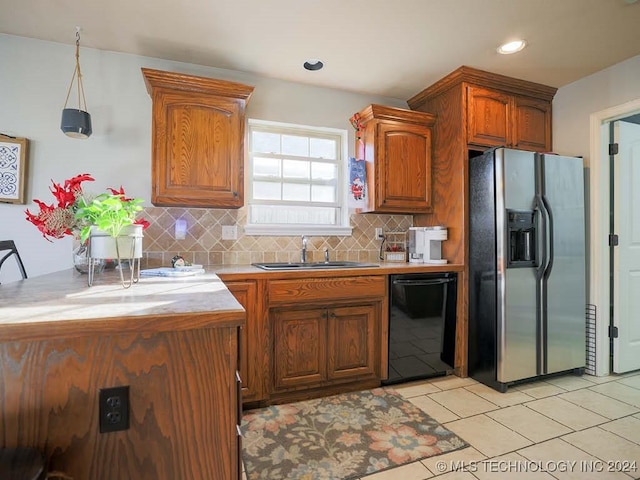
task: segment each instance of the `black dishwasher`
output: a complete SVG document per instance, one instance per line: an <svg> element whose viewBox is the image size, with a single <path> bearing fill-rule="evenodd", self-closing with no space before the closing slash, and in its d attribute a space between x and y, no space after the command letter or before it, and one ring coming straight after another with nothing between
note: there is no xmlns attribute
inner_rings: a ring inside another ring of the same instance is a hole
<svg viewBox="0 0 640 480"><path fill-rule="evenodd" d="M457 287L457 273L451 272L427 273L390 275L389 322L389 375L382 385L388 385L437 376L451 373L454 367Z"/></svg>

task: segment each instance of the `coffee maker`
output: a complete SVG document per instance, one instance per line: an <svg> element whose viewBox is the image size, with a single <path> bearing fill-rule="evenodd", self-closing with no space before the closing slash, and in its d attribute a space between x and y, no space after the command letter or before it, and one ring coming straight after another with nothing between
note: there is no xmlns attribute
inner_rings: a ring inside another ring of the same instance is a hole
<svg viewBox="0 0 640 480"><path fill-rule="evenodd" d="M448 260L442 259L441 242L448 239L448 231L446 227L442 226L433 226L431 227L410 227L408 234L408 255L410 263L446 264Z"/></svg>
<svg viewBox="0 0 640 480"><path fill-rule="evenodd" d="M434 226L432 227L425 227L424 238L425 245L423 259L424 257L424 263L437 264L446 264L447 260L442 258L442 241L447 240L448 236L448 231L446 227L442 226Z"/></svg>

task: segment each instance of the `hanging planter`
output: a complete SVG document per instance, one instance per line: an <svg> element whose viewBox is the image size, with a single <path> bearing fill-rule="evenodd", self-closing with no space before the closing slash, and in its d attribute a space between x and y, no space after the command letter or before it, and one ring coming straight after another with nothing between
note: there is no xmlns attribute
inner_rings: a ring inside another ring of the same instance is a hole
<svg viewBox="0 0 640 480"><path fill-rule="evenodd" d="M124 288L130 287L133 283L137 283L140 277L140 261L142 254L143 225L137 224L123 226L119 235L115 237L95 226L91 226L88 241L88 255L91 260L106 259L116 259L118 268L120 272L121 282ZM95 269L93 267L97 262L90 261L89 266L88 285L92 286ZM127 276L126 281L124 276L125 263L127 263L131 274Z"/></svg>

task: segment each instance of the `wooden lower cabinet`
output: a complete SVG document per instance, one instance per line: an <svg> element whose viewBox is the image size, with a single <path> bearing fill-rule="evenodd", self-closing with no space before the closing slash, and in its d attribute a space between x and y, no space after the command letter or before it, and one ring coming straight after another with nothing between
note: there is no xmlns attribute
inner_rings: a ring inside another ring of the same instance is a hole
<svg viewBox="0 0 640 480"><path fill-rule="evenodd" d="M327 341L327 310L323 308L306 310L296 309L286 309L274 312L271 317L271 321L274 331L273 344L273 383L274 391L282 391L290 388L321 385L327 378Z"/></svg>
<svg viewBox="0 0 640 480"><path fill-rule="evenodd" d="M305 396L318 396L332 392L344 391L350 388L379 385L382 376L386 374L386 358L383 354L383 347L387 342L388 334L386 326L387 288L385 276L357 276L359 277L311 278L299 280L278 280L269 282L267 289L268 299L268 319L272 335L271 344L270 401L278 401Z"/></svg>
<svg viewBox="0 0 640 480"><path fill-rule="evenodd" d="M239 351L240 376L242 384L242 402L249 402L260 401L263 397L263 365L266 360L261 353L265 349L261 346L263 342L263 324L258 308L259 303L258 290L256 281L237 281L224 283L229 290L246 311L246 322L244 327L240 330Z"/></svg>
<svg viewBox="0 0 640 480"><path fill-rule="evenodd" d="M240 330L239 349L240 376L242 380L242 402L245 409L328 395L345 391L378 386L387 372L386 346L388 341L387 316L387 277L383 275L364 275L345 277L318 277L235 280L222 278L226 286L246 311L246 326Z"/></svg>
<svg viewBox="0 0 640 480"><path fill-rule="evenodd" d="M376 364L376 348L380 348L380 342L376 341L378 337L379 311L376 304L367 304L363 305L349 306L332 308L328 311L327 354L327 377L331 380L350 378L374 377L379 373Z"/></svg>
<svg viewBox="0 0 640 480"><path fill-rule="evenodd" d="M304 309L296 308L275 310L270 317L274 330L273 387L275 392L304 388L315 388L337 383L380 378L378 364L380 344L379 337L380 305L375 303L358 305L349 305L334 307L320 307Z"/></svg>

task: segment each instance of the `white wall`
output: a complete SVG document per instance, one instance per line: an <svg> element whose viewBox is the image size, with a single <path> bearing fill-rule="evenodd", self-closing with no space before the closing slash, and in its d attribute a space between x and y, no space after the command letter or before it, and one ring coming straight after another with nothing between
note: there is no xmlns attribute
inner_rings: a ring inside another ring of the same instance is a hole
<svg viewBox="0 0 640 480"><path fill-rule="evenodd" d="M260 77L240 72L85 48L81 46L80 59L88 110L92 116L93 135L87 140L70 139L60 132L60 116L75 64L75 45L66 45L0 34L0 133L30 139L29 169L26 205L0 204L0 239L14 239L17 244L29 275L34 276L71 267L72 240L69 236L50 243L43 239L35 227L25 220L25 207L37 211L33 198L52 204L53 197L48 190L52 179L59 182L81 173L91 173L97 181L85 185L88 191L102 192L106 187L123 185L128 195L143 198L150 207L151 129L151 100L146 90L140 68L146 67L230 80L256 86L247 108L247 116L252 118L345 129L349 131L349 153L354 151L352 129L348 120L353 113L372 103L407 108L405 100L371 96ZM0 282L15 280L19 275L11 260L0 274ZM75 107L78 103L70 101L69 106Z"/></svg>
<svg viewBox="0 0 640 480"><path fill-rule="evenodd" d="M554 100L553 109L553 136L554 150L561 154L584 156L590 177L587 186L594 188L589 193L591 197L588 224L588 250L589 254L588 267L589 281L588 302L595 305L597 310L596 329L596 375L603 375L609 373L609 342L607 330L609 320L608 311L609 298L608 289L608 276L609 266L607 240L608 228L608 174L605 166L607 158L601 158L606 152L604 142L592 143L590 122L592 114L604 120L606 116L603 112L628 103L640 101L640 55L596 73L559 89ZM601 148L595 148L595 152L590 152L591 146L599 144ZM599 135L597 128L593 135ZM607 178L600 178L601 173Z"/></svg>
<svg viewBox="0 0 640 480"><path fill-rule="evenodd" d="M590 161L590 126L589 122L591 114L640 98L640 55L598 72L559 89L553 101L553 144L555 152L564 155L580 155L584 157L587 166Z"/></svg>

